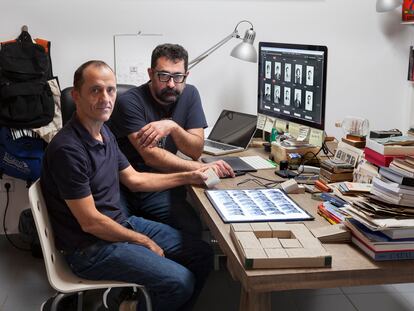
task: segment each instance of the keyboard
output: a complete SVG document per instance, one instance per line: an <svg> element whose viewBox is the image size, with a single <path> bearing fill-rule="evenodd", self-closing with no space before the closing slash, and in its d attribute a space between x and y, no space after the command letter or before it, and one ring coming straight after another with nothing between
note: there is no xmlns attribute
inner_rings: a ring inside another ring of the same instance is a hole
<svg viewBox="0 0 414 311"><path fill-rule="evenodd" d="M276 166L269 161L260 156L244 156L246 157L241 157L239 158L252 167L257 170L262 169L274 169L275 167Z"/></svg>
<svg viewBox="0 0 414 311"><path fill-rule="evenodd" d="M209 140L205 140L204 142L204 146L206 146L214 148L221 150L231 150L236 149L235 147L228 145L224 144Z"/></svg>

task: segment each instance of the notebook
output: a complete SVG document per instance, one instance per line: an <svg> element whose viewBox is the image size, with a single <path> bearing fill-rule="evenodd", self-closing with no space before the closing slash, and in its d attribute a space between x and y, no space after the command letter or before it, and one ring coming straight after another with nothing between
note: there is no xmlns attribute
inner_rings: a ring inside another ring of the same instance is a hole
<svg viewBox="0 0 414 311"><path fill-rule="evenodd" d="M204 146L204 152L213 155L221 155L245 150L248 146L256 130L257 116L228 110L223 110L220 115L207 139L205 139Z"/></svg>

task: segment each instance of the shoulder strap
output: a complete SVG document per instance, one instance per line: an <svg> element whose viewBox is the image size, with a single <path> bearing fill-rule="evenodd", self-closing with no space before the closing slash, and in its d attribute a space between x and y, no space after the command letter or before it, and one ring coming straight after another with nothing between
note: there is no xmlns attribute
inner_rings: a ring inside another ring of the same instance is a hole
<svg viewBox="0 0 414 311"><path fill-rule="evenodd" d="M27 31L22 31L18 38L17 39L18 42L28 42L33 43L32 39L30 35Z"/></svg>

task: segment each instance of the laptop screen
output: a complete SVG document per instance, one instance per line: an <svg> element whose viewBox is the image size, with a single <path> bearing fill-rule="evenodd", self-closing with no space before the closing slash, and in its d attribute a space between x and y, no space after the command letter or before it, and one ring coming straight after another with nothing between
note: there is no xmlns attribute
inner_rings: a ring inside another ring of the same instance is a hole
<svg viewBox="0 0 414 311"><path fill-rule="evenodd" d="M216 141L223 143L245 148L247 147L256 130L257 116L243 113L226 110L223 110L220 115L207 139L211 140Z"/></svg>

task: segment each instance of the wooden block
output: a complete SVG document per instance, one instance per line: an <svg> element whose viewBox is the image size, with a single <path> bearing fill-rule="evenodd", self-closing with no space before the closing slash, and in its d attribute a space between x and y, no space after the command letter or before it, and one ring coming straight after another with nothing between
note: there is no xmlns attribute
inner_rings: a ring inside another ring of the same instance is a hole
<svg viewBox="0 0 414 311"><path fill-rule="evenodd" d="M310 239L314 238L313 234L305 227L305 229L301 228L297 228L292 230L292 236L298 239Z"/></svg>
<svg viewBox="0 0 414 311"><path fill-rule="evenodd" d="M272 230L270 226L269 227L269 223L258 222L256 223L250 223L251 228L252 226L253 231L270 231Z"/></svg>
<svg viewBox="0 0 414 311"><path fill-rule="evenodd" d="M282 231L291 230L287 228L289 228L289 224L282 222L270 222L268 223L270 227L273 231Z"/></svg>
<svg viewBox="0 0 414 311"><path fill-rule="evenodd" d="M238 240L242 247L242 248L247 249L261 249L262 247L259 241L253 232L235 232L235 236Z"/></svg>
<svg viewBox="0 0 414 311"><path fill-rule="evenodd" d="M301 239L299 240L304 248L309 249L324 250L324 248L320 241L313 237L309 239Z"/></svg>
<svg viewBox="0 0 414 311"><path fill-rule="evenodd" d="M259 238L259 242L261 243L262 247L266 249L267 248L282 248L282 246L279 240L280 239L274 238Z"/></svg>
<svg viewBox="0 0 414 311"><path fill-rule="evenodd" d="M268 223L251 223L250 225L258 238L271 238L272 236L272 230L269 225Z"/></svg>
<svg viewBox="0 0 414 311"><path fill-rule="evenodd" d="M305 231L309 231L309 229L302 223L296 223L292 224L287 224L287 228L292 231L301 231L299 230Z"/></svg>
<svg viewBox="0 0 414 311"><path fill-rule="evenodd" d="M301 248L297 248L295 249L285 249L286 252L290 258L303 258L322 257L328 255L328 253L324 250L309 249Z"/></svg>
<svg viewBox="0 0 414 311"><path fill-rule="evenodd" d="M284 249L292 248L301 248L303 247L299 240L295 239L279 239L280 242Z"/></svg>
<svg viewBox="0 0 414 311"><path fill-rule="evenodd" d="M253 231L253 230L250 225L250 223L233 223L232 225L231 223L231 228L236 232Z"/></svg>
<svg viewBox="0 0 414 311"><path fill-rule="evenodd" d="M280 249L272 248L265 248L264 250L268 257L271 258L287 258L289 257L285 249L281 248Z"/></svg>
<svg viewBox="0 0 414 311"><path fill-rule="evenodd" d="M253 259L268 258L267 254L265 253L264 249L244 249L245 257L247 259Z"/></svg>

